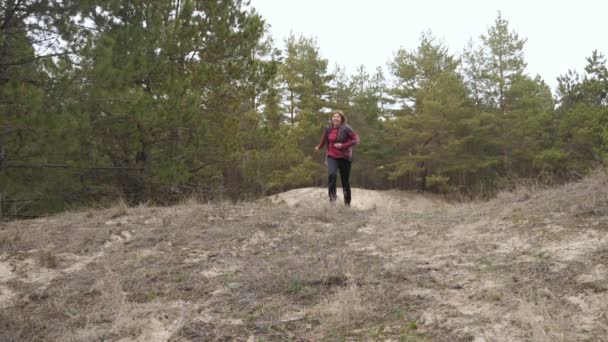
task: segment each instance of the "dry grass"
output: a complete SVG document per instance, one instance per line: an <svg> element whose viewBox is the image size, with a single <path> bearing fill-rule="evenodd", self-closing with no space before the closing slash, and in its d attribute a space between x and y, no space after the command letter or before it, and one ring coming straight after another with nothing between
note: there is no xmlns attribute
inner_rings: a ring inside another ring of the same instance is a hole
<svg viewBox="0 0 608 342"><path fill-rule="evenodd" d="M348 336L348 331L357 326L366 319L370 308L366 307L364 296L361 289L356 284L350 285L340 289L337 292L330 295L321 302L318 307L318 314L321 320L322 324L330 328L343 328Z"/></svg>
<svg viewBox="0 0 608 342"><path fill-rule="evenodd" d="M606 193L607 187L603 187L605 188L598 189L592 193L582 201L577 204L571 208L572 213L577 216L608 216L608 193Z"/></svg>
<svg viewBox="0 0 608 342"><path fill-rule="evenodd" d="M453 206L415 194L369 193L360 207L326 206L317 199L324 195L305 188L299 203L296 191L281 203L262 201L247 203L206 203L191 199L176 207L127 206L123 201L110 208L4 224L0 230L0 270L6 270L0 276L0 340L48 341L195 341L204 340L275 341L286 340L373 341L378 340L417 341L526 340L548 341L601 340L608 332L608 319L602 314L608 307L607 252L608 238L604 238L608 220L601 195L606 189L606 176L596 175L580 182L553 189L522 188L502 195L492 201Z"/></svg>
<svg viewBox="0 0 608 342"><path fill-rule="evenodd" d="M566 312L568 311L553 308L551 303L547 303L547 299L543 297L539 297L533 305L530 302L522 303L519 310L523 325L529 328L531 340L541 342L564 342L576 340L576 335L572 333L573 329L572 323L568 318Z"/></svg>
<svg viewBox="0 0 608 342"><path fill-rule="evenodd" d="M115 219L127 215L129 210L129 207L126 201L122 198L120 198L115 205L111 208L111 212L110 217L111 219Z"/></svg>
<svg viewBox="0 0 608 342"><path fill-rule="evenodd" d="M38 261L41 267L48 268L57 268L59 262L57 257L52 251L46 250L48 251L43 251L39 252L38 259Z"/></svg>

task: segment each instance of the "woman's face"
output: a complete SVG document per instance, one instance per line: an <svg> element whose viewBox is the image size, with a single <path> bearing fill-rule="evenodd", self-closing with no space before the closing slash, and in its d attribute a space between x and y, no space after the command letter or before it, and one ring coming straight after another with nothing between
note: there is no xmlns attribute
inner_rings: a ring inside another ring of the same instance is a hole
<svg viewBox="0 0 608 342"><path fill-rule="evenodd" d="M341 123L341 117L340 115L336 113L337 114L333 114L331 120L334 126L339 126Z"/></svg>

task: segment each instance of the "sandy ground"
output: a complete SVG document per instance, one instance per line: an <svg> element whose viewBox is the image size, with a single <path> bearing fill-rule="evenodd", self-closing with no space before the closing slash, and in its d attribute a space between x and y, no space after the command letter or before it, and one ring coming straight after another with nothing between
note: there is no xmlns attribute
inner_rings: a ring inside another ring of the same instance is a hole
<svg viewBox="0 0 608 342"><path fill-rule="evenodd" d="M433 208L440 204L445 205L444 202L438 199L433 199L433 196L423 196L407 192L389 191L378 191L354 188L351 192L352 201L351 207L360 210L378 209L386 211L389 210L399 210L417 213ZM327 190L323 188L302 188L285 192L271 197L276 202L284 201L288 206L307 205L311 205L311 203L325 203L327 200ZM343 206L341 195L338 195L338 200L335 206Z"/></svg>
<svg viewBox="0 0 608 342"><path fill-rule="evenodd" d="M354 189L352 208L327 203L325 189L313 188L296 189L253 203L204 205L191 203L169 208L144 207L107 209L4 224L0 232L0 323L0 339L158 341L238 340L247 341L276 340L547 341L597 341L608 335L608 217L604 214L607 203L596 196L606 189L606 177L598 177L557 189L506 193L491 202L453 204L434 196L400 192ZM61 325L53 325L55 314L63 317ZM26 319L34 313L42 324Z"/></svg>

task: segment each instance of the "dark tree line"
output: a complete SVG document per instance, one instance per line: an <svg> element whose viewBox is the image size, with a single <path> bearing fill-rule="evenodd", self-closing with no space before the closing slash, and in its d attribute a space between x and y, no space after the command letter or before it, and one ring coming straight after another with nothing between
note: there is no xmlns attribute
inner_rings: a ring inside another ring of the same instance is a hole
<svg viewBox="0 0 608 342"><path fill-rule="evenodd" d="M205 199L254 197L303 186L321 185L326 180L321 157L311 153L331 109L343 109L363 140L356 152L353 174L355 186L380 189L394 188L486 196L526 179L549 183L580 177L605 161L608 138L608 74L605 55L593 50L583 73L571 70L558 78L559 85L555 96L541 78L528 73L524 56L525 39L518 36L499 13L492 26L458 56L450 52L430 31L422 33L417 49L396 51L389 65L390 75L361 68L349 76L339 67L331 72L314 38L289 36L282 51L266 36L266 23L249 5L238 0L154 0L144 1L6 0L0 4L0 205L2 217L31 215L116 199L170 203L190 195Z"/></svg>

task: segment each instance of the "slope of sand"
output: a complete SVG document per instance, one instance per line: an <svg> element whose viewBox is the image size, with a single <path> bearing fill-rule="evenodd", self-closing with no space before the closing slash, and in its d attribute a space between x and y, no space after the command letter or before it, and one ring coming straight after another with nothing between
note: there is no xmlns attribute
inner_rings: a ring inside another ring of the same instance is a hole
<svg viewBox="0 0 608 342"><path fill-rule="evenodd" d="M445 202L430 195L421 195L408 192L390 191L379 191L354 188L351 191L351 207L359 210L380 209L396 209L413 212L421 212L425 210L433 208L439 205L446 205ZM291 190L283 193L269 197L277 203L284 201L288 206L325 204L329 205L328 200L327 189L310 187ZM337 206L343 206L341 189L338 189L338 197Z"/></svg>

